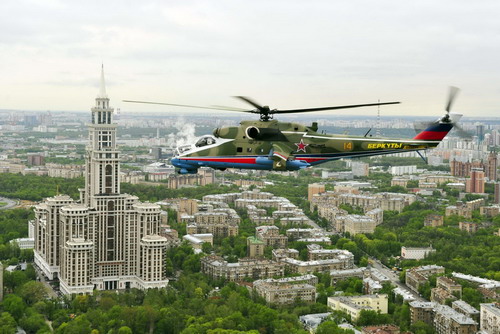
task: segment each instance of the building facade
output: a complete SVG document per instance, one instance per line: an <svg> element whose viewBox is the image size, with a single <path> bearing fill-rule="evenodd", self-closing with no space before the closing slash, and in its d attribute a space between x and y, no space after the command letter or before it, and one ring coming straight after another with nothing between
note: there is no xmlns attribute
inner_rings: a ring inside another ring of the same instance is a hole
<svg viewBox="0 0 500 334"><path fill-rule="evenodd" d="M101 290L111 290L133 288L143 289L165 287L168 283L165 272L165 262L167 239L159 235L161 222L159 205L148 203L141 203L136 196L120 193L120 159L116 144L117 125L113 121L113 110L110 106L104 83L104 74L102 70L100 92L96 99L96 105L91 110L91 122L88 126L89 132L89 142L87 146L85 170L85 186L80 191L80 200L75 200L65 195L60 195L47 199L35 207L35 247L34 251L35 263L49 279L59 279L61 292L65 294L80 293L92 293L94 289Z"/></svg>

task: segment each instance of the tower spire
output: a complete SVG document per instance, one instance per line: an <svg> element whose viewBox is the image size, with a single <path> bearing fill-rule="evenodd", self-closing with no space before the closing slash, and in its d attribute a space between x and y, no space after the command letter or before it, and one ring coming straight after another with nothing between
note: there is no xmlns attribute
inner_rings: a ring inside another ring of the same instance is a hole
<svg viewBox="0 0 500 334"><path fill-rule="evenodd" d="M107 94L106 93L105 83L104 74L104 68L102 63L101 72L100 87L99 98L108 98Z"/></svg>

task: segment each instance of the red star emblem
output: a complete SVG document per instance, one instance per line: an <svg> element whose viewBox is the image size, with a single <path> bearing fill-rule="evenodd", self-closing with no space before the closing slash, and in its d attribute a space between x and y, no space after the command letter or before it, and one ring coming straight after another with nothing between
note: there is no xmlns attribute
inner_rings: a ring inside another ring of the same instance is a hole
<svg viewBox="0 0 500 334"><path fill-rule="evenodd" d="M297 152L303 151L305 154L306 150L306 147L310 145L309 144L305 144L303 141L303 139L301 139L299 143L295 143L295 144L297 147Z"/></svg>

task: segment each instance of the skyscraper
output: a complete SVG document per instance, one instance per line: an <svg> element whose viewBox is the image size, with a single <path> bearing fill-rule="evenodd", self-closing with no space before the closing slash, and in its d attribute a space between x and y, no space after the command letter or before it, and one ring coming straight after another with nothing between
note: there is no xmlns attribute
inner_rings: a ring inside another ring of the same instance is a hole
<svg viewBox="0 0 500 334"><path fill-rule="evenodd" d="M80 191L80 199L76 201L65 195L60 195L47 199L35 207L35 262L49 279L59 278L61 291L65 294L78 293L90 293L94 290L109 290L135 288L145 289L165 287L168 283L165 272L165 254L167 247L167 239L159 235L160 229L160 207L155 204L139 202L136 196L120 193L119 172L119 152L116 146L116 134L117 124L113 123L113 110L109 105L109 99L106 93L103 68L102 68L100 91L96 99L96 105L91 110L91 122L88 126L89 134L86 156L85 186Z"/></svg>

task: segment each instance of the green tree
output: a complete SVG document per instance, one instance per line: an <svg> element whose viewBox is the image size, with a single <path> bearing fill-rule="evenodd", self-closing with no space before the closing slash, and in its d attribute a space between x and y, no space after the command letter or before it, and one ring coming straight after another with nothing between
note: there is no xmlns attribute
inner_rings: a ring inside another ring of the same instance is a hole
<svg viewBox="0 0 500 334"><path fill-rule="evenodd" d="M17 324L15 320L11 315L11 314L7 312L3 312L0 316L0 333L5 334L12 334L16 333L17 329L16 331Z"/></svg>
<svg viewBox="0 0 500 334"><path fill-rule="evenodd" d="M23 285L20 289L20 293L19 293L27 305L31 305L39 301L41 301L47 298L48 294L47 288L45 287L43 283L35 281L29 281Z"/></svg>
<svg viewBox="0 0 500 334"><path fill-rule="evenodd" d="M13 294L9 294L4 298L3 305L3 309L9 313L17 320L21 319L23 315L26 308L26 306L22 298L18 296Z"/></svg>

